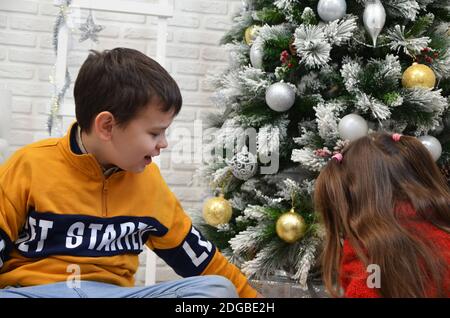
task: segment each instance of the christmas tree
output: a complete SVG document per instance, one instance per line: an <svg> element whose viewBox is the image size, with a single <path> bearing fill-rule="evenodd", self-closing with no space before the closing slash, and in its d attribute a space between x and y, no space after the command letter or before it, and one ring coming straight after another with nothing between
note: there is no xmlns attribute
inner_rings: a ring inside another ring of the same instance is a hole
<svg viewBox="0 0 450 318"><path fill-rule="evenodd" d="M315 179L323 166L348 143L372 131L381 130L417 136L430 151L445 173L450 152L450 118L447 114L450 89L450 45L449 34L450 8L448 0L350 0L249 0L243 2L243 9L234 20L234 25L222 40L230 52L230 64L226 71L215 79L216 89L214 101L218 111L207 118L212 130L207 152L212 158L199 172L199 176L208 181L211 191L221 195L205 202L203 213L195 216L194 221L217 246L250 277L262 279L276 273L285 273L304 287L316 270L324 233L312 203Z"/></svg>

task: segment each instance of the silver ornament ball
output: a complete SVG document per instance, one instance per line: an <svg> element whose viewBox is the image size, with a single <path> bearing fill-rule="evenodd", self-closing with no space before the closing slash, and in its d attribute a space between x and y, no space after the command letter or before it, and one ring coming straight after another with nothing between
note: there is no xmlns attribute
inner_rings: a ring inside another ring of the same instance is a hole
<svg viewBox="0 0 450 318"><path fill-rule="evenodd" d="M323 21L327 22L342 18L346 13L347 5L345 0L320 0L318 4L317 9L318 14Z"/></svg>
<svg viewBox="0 0 450 318"><path fill-rule="evenodd" d="M263 70L263 50L261 45L257 44L254 43L251 47L250 52L250 60L253 67L259 69Z"/></svg>
<svg viewBox="0 0 450 318"><path fill-rule="evenodd" d="M246 147L244 147L241 152L237 153L228 163L231 168L232 174L237 178L244 181L249 179L255 175L257 171L257 158L255 155L248 151Z"/></svg>
<svg viewBox="0 0 450 318"><path fill-rule="evenodd" d="M427 136L422 136L417 139L427 148L431 155L434 161L437 161L441 155L442 151L442 147L441 144L438 139L432 136L426 135Z"/></svg>
<svg viewBox="0 0 450 318"><path fill-rule="evenodd" d="M278 82L269 86L266 91L265 98L267 105L273 110L278 112L282 112L286 111L292 107L295 101L295 93L294 89L287 84L282 82Z"/></svg>
<svg viewBox="0 0 450 318"><path fill-rule="evenodd" d="M368 135L368 124L364 118L356 114L348 114L342 118L339 122L338 127L339 134L342 139L345 140L353 141L364 136Z"/></svg>
<svg viewBox="0 0 450 318"><path fill-rule="evenodd" d="M373 47L376 47L377 38L384 26L386 18L386 13L384 8L382 4L379 0L367 0L365 8L363 15L363 19L364 25L367 31L371 37L373 42Z"/></svg>

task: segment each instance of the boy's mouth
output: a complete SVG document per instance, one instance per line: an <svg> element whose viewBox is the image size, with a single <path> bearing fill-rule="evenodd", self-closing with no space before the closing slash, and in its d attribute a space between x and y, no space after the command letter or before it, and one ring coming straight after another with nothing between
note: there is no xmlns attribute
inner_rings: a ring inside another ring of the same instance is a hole
<svg viewBox="0 0 450 318"><path fill-rule="evenodd" d="M145 156L144 158L148 165L149 164L152 162L152 157L150 156Z"/></svg>

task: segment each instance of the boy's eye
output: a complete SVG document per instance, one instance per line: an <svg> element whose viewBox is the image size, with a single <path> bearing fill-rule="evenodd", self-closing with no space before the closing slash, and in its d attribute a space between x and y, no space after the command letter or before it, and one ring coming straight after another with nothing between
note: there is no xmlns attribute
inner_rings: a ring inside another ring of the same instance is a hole
<svg viewBox="0 0 450 318"><path fill-rule="evenodd" d="M155 137L159 136L159 133L150 133L151 136Z"/></svg>

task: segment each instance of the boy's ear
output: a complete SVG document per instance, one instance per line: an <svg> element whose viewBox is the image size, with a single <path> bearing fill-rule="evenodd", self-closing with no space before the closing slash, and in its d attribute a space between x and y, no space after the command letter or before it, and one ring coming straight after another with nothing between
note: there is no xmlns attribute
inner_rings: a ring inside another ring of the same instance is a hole
<svg viewBox="0 0 450 318"><path fill-rule="evenodd" d="M99 138L104 141L108 141L111 139L113 126L115 125L115 121L114 117L111 113L107 111L103 111L97 115L94 121L94 129Z"/></svg>

